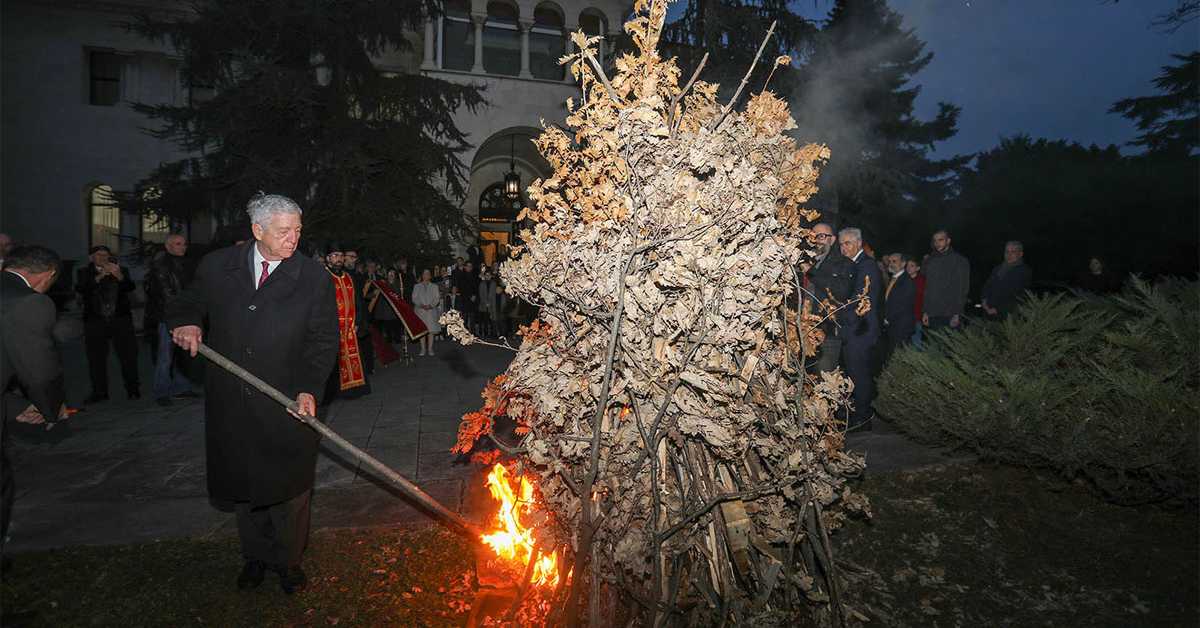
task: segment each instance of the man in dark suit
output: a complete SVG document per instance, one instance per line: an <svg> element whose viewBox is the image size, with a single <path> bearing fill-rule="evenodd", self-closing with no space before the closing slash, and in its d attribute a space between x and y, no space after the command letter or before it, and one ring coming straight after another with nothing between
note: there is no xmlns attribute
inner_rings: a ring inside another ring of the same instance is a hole
<svg viewBox="0 0 1200 628"><path fill-rule="evenodd" d="M39 246L22 246L13 249L5 259L4 271L0 275L0 390L0 397L13 378L20 381L29 400L36 409L40 421L55 420L65 414L64 401L63 369L52 333L57 314L53 301L45 295L57 278L60 260L52 250ZM7 449L7 431L4 427L8 417L8 410L4 402L0 400L0 554L8 530L15 491L15 486Z"/></svg>
<svg viewBox="0 0 1200 628"><path fill-rule="evenodd" d="M889 274L884 292L884 329L887 341L886 348L881 364L885 363L896 349L910 341L916 329L915 305L916 295L916 285L906 271L907 257L900 253L894 253L885 257Z"/></svg>
<svg viewBox="0 0 1200 628"><path fill-rule="evenodd" d="M857 302L842 310L844 317L842 369L855 385L852 395L853 407L848 417L847 428L870 430L869 420L873 417L872 405L875 389L871 366L873 353L880 336L880 311L883 301L882 280L876 261L864 252L861 230L854 228L844 228L839 233L839 244L842 255L853 264L852 297L856 299L865 294L870 302L870 310L860 315Z"/></svg>
<svg viewBox="0 0 1200 628"><path fill-rule="evenodd" d="M301 230L301 208L285 196L259 194L247 204L255 240L210 253L202 259L191 285L169 304L166 319L174 341L194 356L202 339L201 321L210 320L206 341L209 346L297 401L301 413L313 416L338 352L338 324L333 287L324 268L313 259L295 253ZM222 369L209 369L206 380L206 447L208 490L215 503L234 509L245 564L237 580L239 590L259 586L267 569L278 572L283 591L290 594L307 584L300 560L308 535L310 499L320 436L290 416L283 407Z"/></svg>
<svg viewBox="0 0 1200 628"><path fill-rule="evenodd" d="M812 300L811 312L824 317L830 314L822 303L834 305L844 303L850 298L851 288L852 265L834 245L837 239L832 226L826 223L816 223L811 229L816 245L816 259L804 275L805 287L804 298ZM835 313L820 326L825 335L817 356L816 367L819 372L831 372L839 366L842 344L842 331L839 324L839 316Z"/></svg>

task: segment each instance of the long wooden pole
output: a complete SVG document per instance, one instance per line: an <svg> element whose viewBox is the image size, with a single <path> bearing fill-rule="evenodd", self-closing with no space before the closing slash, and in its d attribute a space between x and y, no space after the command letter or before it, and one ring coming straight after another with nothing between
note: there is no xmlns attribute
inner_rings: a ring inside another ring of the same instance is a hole
<svg viewBox="0 0 1200 628"><path fill-rule="evenodd" d="M481 533L480 529L430 496L409 480L349 442L314 417L299 413L297 404L270 385L201 342L198 353L287 408L300 421L320 434L357 460L366 465L380 477L459 532L468 536L473 540L479 539Z"/></svg>

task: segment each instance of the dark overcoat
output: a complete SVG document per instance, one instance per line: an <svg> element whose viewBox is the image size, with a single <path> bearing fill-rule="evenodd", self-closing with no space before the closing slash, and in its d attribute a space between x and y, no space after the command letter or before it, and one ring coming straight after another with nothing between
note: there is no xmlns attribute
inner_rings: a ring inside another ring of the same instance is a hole
<svg viewBox="0 0 1200 628"><path fill-rule="evenodd" d="M869 348L874 345L879 338L882 318L884 282L875 260L862 251L857 260L851 260L851 297L856 298L865 291L870 301L871 308L865 315L859 316L856 306L845 307L842 311L845 317L844 325L847 329L842 334L846 344Z"/></svg>
<svg viewBox="0 0 1200 628"><path fill-rule="evenodd" d="M338 328L335 298L328 272L313 259L297 254L282 261L258 290L251 269L254 241L211 252L200 263L192 284L168 305L166 319L169 328L201 324L207 318L204 343L292 398L305 391L320 401L326 380L335 365L338 347ZM290 499L312 488L319 435L289 415L281 405L217 367L206 369L206 454L209 495L218 501L249 501L253 506L270 505Z"/></svg>
<svg viewBox="0 0 1200 628"><path fill-rule="evenodd" d="M50 297L35 291L26 284L23 278L11 272L0 272L0 393L15 378L21 383L29 400L48 422L56 420L64 398L63 369L52 331L57 317L56 309ZM8 413L0 413L0 432L6 418Z"/></svg>
<svg viewBox="0 0 1200 628"><path fill-rule="evenodd" d="M895 283L890 291L885 289L884 319L888 336L897 340L896 344L911 337L916 331L915 304L917 287L915 283L906 272L902 272L896 279ZM890 282L891 278L884 278L883 282Z"/></svg>

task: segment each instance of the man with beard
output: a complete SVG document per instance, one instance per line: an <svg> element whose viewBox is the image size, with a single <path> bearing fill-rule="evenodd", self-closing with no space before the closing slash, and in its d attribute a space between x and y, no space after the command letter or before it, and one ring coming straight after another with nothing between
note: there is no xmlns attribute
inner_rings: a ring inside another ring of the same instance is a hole
<svg viewBox="0 0 1200 628"><path fill-rule="evenodd" d="M917 325L914 313L917 290L916 284L907 272L907 259L903 253L894 253L885 257L888 271L884 292L883 317L884 332L886 340L880 361L880 366L886 363L893 353L902 346L911 342Z"/></svg>
<svg viewBox="0 0 1200 628"><path fill-rule="evenodd" d="M254 240L212 252L201 260L191 285L167 306L166 320L174 342L195 356L203 336L209 346L294 400L300 413L313 416L336 357L338 331L333 289L328 275L317 262L295 253L301 230L301 208L284 196L259 194L247 204ZM311 492L320 435L290 416L288 410L223 369L212 368L206 374L205 420L208 490L218 508L234 510L245 563L236 583L240 590L259 586L267 569L278 572L283 592L290 594L304 587L307 580L300 563L308 535ZM205 319L209 320L208 330L201 332Z"/></svg>
<svg viewBox="0 0 1200 628"><path fill-rule="evenodd" d="M949 232L943 229L935 232L931 239L933 251L924 265L924 273L926 277L926 288L924 297L922 323L931 329L951 328L956 329L961 327L970 284L970 265L968 260L952 248L952 240Z"/></svg>
<svg viewBox="0 0 1200 628"><path fill-rule="evenodd" d="M843 342L842 331L838 322L841 318L841 313L830 313L822 303L838 306L850 299L852 265L834 245L836 240L832 226L826 223L817 223L811 229L817 248L817 257L804 275L805 287L804 297L812 303L810 312L829 319L820 325L825 335L817 357L816 367L819 372L830 372L838 367Z"/></svg>
<svg viewBox="0 0 1200 628"><path fill-rule="evenodd" d="M357 339L366 376L374 375L375 357L374 347L370 337L370 326L372 318L367 299L367 277L365 260L361 259L357 247L353 245L347 245L343 257L343 270L352 278L359 305L357 315L362 321L361 327L356 327Z"/></svg>
<svg viewBox="0 0 1200 628"><path fill-rule="evenodd" d="M346 270L344 247L335 242L328 245L325 257L326 268L331 279L336 300L339 335L337 367L330 376L326 398L331 399L339 395L346 398L355 398L368 394L370 390L359 341L367 333L366 316L366 305L351 274Z"/></svg>

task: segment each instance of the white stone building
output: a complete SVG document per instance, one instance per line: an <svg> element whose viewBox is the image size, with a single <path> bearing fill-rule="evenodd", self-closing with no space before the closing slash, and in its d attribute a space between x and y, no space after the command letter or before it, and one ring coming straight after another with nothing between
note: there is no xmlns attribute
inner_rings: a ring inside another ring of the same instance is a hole
<svg viewBox="0 0 1200 628"><path fill-rule="evenodd" d="M186 4L148 0L4 0L0 5L0 117L3 127L0 162L0 229L19 241L50 245L66 259L83 259L89 246L102 243L127 252L139 240L162 240L168 226L121 213L105 203L105 191L130 189L160 163L180 158L175 147L142 132L152 122L130 109L129 102L181 104L202 92L181 83L178 57L171 50L127 32L122 25L136 10L169 10ZM469 190L462 202L463 212L480 218L482 243L488 256L511 237L512 202L499 193L506 175L515 169L523 187L547 169L529 141L542 125L563 122L566 99L579 91L556 62L569 46L567 34L581 28L590 35L606 35L611 42L633 3L625 0L446 0L445 17L427 21L423 32L413 34L416 54L390 55L377 60L383 71L420 71L445 80L484 86L489 105L474 113L462 111L455 120L474 146L463 158L470 170ZM213 233L212 220L201 215L182 226L195 242L207 242Z"/></svg>

